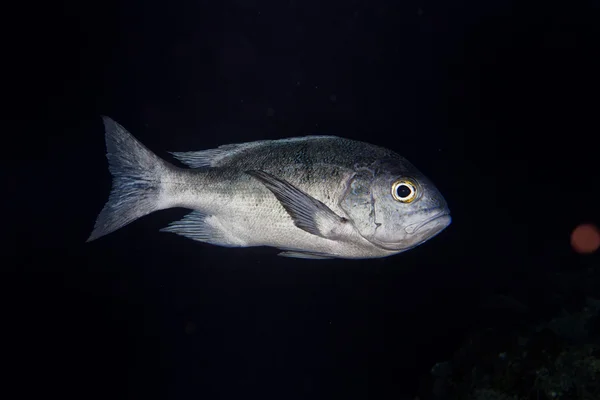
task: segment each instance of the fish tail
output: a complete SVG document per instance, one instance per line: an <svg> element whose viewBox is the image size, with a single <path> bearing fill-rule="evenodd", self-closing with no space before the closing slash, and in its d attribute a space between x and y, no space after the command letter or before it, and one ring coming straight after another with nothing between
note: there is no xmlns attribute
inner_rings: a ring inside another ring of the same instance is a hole
<svg viewBox="0 0 600 400"><path fill-rule="evenodd" d="M109 117L103 116L109 170L113 177L111 193L107 202L98 216L93 230L86 242L97 239L114 231L128 224L141 217L165 207L161 207L161 193L162 189L161 178L169 168L170 164L161 159L136 139L124 128Z"/></svg>

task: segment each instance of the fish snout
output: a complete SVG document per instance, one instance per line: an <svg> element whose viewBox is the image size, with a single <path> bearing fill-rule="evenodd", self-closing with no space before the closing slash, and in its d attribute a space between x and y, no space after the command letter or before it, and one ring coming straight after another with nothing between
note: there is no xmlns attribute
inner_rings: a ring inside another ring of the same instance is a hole
<svg viewBox="0 0 600 400"><path fill-rule="evenodd" d="M422 221L408 225L405 228L406 233L413 234L425 228L432 228L432 230L437 230L437 234L451 223L451 219L450 212L447 208L443 208L436 213L432 216Z"/></svg>

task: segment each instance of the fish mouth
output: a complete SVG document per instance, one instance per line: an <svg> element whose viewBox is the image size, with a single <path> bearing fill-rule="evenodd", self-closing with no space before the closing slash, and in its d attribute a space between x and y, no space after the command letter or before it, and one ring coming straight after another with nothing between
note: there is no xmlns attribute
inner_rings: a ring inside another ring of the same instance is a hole
<svg viewBox="0 0 600 400"><path fill-rule="evenodd" d="M373 244L378 247L395 253L409 250L432 238L437 235L450 225L451 221L452 220L448 209L443 209L431 217L423 221L409 225L404 228L405 232L409 234L415 240L409 240L405 239L395 242L387 242L370 237L368 240ZM419 233L423 228L434 224L425 235Z"/></svg>
<svg viewBox="0 0 600 400"><path fill-rule="evenodd" d="M383 249L396 252L409 250L416 247L422 243L436 236L450 225L452 218L449 211L446 209L423 221L415 223L404 228L404 231L417 240L402 240L398 242L384 242L380 240L372 240L370 242ZM419 233L423 228L431 226L426 235L420 235Z"/></svg>
<svg viewBox="0 0 600 400"><path fill-rule="evenodd" d="M412 224L405 227L405 231L409 234L413 234L417 232L427 225L431 224L431 223L435 222L441 227L440 231L446 227L450 224L451 220L450 212L447 210L443 210L427 219L418 223Z"/></svg>

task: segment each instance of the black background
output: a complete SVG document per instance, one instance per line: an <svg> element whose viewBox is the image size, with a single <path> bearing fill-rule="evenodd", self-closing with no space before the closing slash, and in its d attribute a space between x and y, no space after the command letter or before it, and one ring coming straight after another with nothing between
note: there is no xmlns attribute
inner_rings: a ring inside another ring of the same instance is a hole
<svg viewBox="0 0 600 400"><path fill-rule="evenodd" d="M3 136L5 222L3 300L4 361L8 367L7 387L24 399L35 392L80 399L223 399L256 398L291 399L343 398L402 399L429 392L421 383L434 363L448 358L470 330L486 325L509 326L519 317L491 312L480 305L495 293L508 293L543 311L546 273L596 266L597 256L578 256L569 249L569 233L579 222L598 222L597 206L600 2L416 1L169 1L124 0L117 2L24 3L5 12L3 60L5 110L9 113ZM451 208L454 223L436 238L409 252L381 260L329 261L283 259L270 248L227 249L194 242L157 231L188 212L182 209L161 210L93 243L84 243L111 189L100 114L114 118L157 154L212 148L222 144L314 134L335 134L388 147L406 157L435 182Z"/></svg>

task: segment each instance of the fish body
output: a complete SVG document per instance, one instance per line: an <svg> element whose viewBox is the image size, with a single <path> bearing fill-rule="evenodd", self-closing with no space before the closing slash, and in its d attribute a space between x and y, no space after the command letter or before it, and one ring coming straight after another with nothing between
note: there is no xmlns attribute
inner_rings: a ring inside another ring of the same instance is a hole
<svg viewBox="0 0 600 400"><path fill-rule="evenodd" d="M271 246L283 250L282 256L305 258L343 258L354 259L386 257L412 248L435 236L450 224L451 218L444 198L430 181L405 159L392 151L378 146L334 136L313 136L225 145L215 149L193 152L170 153L189 168L180 168L158 157L137 140L119 124L107 117L103 117L110 173L114 176L110 198L98 217L88 242L110 233L151 212L180 206L194 211L161 230L199 241L227 247Z"/></svg>

